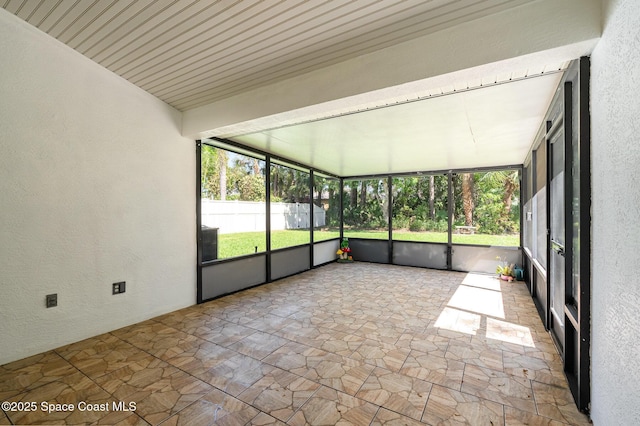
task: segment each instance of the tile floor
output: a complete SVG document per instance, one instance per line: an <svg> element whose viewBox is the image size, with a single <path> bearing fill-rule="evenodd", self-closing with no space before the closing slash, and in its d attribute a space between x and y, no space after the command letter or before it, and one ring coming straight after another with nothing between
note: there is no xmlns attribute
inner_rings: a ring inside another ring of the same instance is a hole
<svg viewBox="0 0 640 426"><path fill-rule="evenodd" d="M419 424L522 425L589 425L587 417L577 411L563 375L561 361L538 316L524 284L503 282L488 276L363 263L329 265L299 275L162 316L0 367L0 401L38 403L35 411L0 411L0 424L46 424L201 425L285 424L298 425L415 425ZM42 412L42 404L74 404L74 410ZM97 409L80 411L81 401ZM115 410L114 403L131 410Z"/></svg>

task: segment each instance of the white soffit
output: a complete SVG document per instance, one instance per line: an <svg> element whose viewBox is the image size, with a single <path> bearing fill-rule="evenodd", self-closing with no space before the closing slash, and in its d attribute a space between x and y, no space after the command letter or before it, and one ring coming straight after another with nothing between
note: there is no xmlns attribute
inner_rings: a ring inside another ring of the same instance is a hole
<svg viewBox="0 0 640 426"><path fill-rule="evenodd" d="M302 163L341 176L353 176L420 171L433 171L522 164L563 74L558 72L506 83L459 92L440 94L421 100L243 135L228 138L233 141Z"/></svg>
<svg viewBox="0 0 640 426"><path fill-rule="evenodd" d="M527 0L361 0L344 1L310 0L0 0L0 6L117 74L180 110L184 111L339 62L489 15L513 9L531 2Z"/></svg>

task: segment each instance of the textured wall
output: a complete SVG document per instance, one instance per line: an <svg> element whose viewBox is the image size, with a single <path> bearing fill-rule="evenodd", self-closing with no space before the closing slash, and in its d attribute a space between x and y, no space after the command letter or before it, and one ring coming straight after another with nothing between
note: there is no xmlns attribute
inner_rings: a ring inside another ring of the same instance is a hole
<svg viewBox="0 0 640 426"><path fill-rule="evenodd" d="M181 114L0 8L0 199L0 364L117 328L195 303L195 150L193 141L180 137ZM127 293L111 296L111 283L127 281ZM45 294L58 293L58 308L45 309Z"/></svg>
<svg viewBox="0 0 640 426"><path fill-rule="evenodd" d="M640 3L636 0L613 0L604 2L604 35L592 55L591 109L592 117L592 218L593 240L592 245L593 263L592 292L592 419L596 425L640 425L640 285L636 276L640 246L640 176L638 169L640 157Z"/></svg>

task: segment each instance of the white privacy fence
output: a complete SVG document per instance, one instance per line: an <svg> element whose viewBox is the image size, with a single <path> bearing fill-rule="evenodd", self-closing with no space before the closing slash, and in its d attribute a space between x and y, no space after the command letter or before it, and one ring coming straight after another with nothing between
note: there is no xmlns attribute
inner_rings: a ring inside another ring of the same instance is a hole
<svg viewBox="0 0 640 426"><path fill-rule="evenodd" d="M257 231L263 231L267 228L265 222L266 210L265 202L234 201L226 201L202 199L202 225L218 229L220 234ZM310 229L310 205L297 203L271 203L271 230L298 229ZM325 225L325 209L314 205L314 227L320 227Z"/></svg>

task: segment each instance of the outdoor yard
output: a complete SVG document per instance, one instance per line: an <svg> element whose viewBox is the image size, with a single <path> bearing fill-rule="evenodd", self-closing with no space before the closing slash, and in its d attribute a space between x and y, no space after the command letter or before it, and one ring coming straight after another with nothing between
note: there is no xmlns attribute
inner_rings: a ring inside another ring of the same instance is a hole
<svg viewBox="0 0 640 426"><path fill-rule="evenodd" d="M218 236L219 248L219 258L226 258L266 251L265 232L243 232L245 233L222 234ZM519 235L493 235L476 233L472 235L462 234L452 234L453 243L499 246L519 246ZM272 249L276 249L309 243L309 230L277 230L272 232L272 238L271 243ZM447 243L447 232L429 232L393 231L393 239L399 241L409 241ZM384 231L353 231L345 230L344 237L351 238L388 239L388 233ZM339 237L339 231L335 230L320 231L315 229L314 234L315 242L326 240Z"/></svg>

